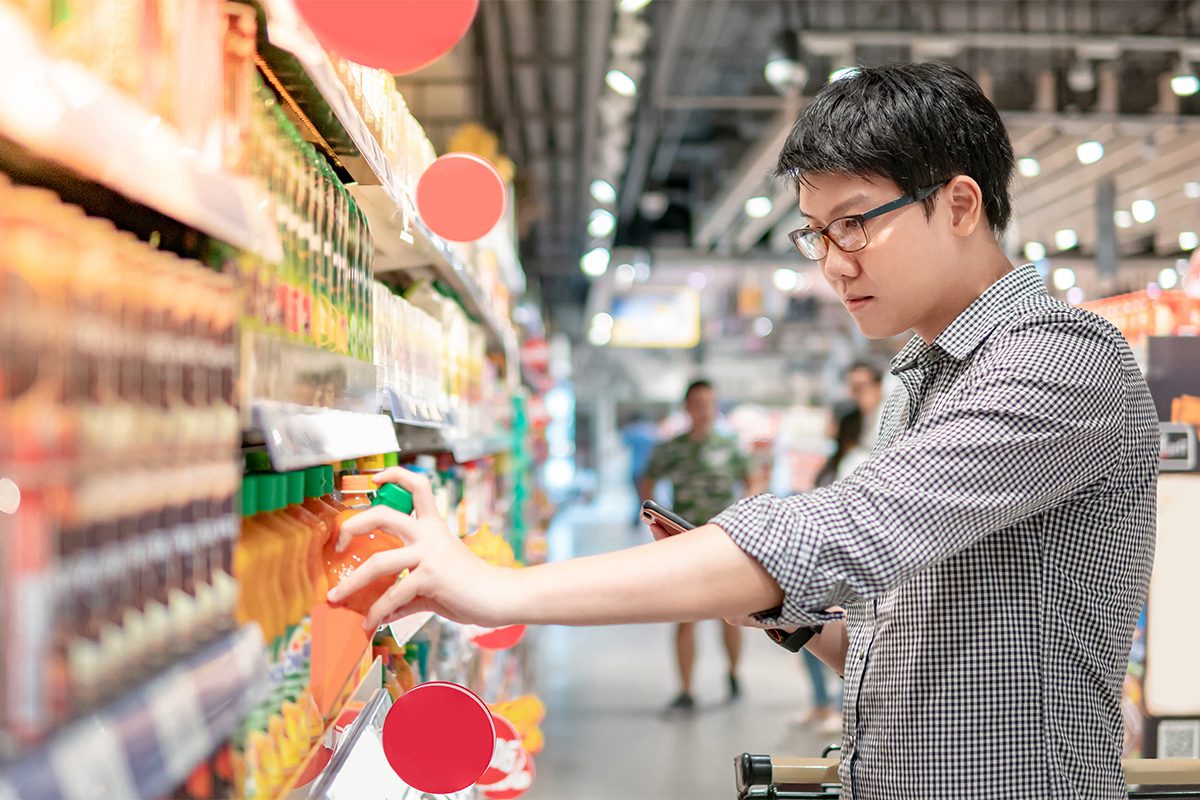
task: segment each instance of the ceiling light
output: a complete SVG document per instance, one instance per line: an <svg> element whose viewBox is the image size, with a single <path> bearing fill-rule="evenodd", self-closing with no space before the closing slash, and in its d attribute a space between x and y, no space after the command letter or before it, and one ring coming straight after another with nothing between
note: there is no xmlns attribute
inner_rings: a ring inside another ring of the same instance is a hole
<svg viewBox="0 0 1200 800"><path fill-rule="evenodd" d="M615 325L615 321L611 314L604 312L599 312L592 317L591 326L593 329L600 328L606 329L611 331Z"/></svg>
<svg viewBox="0 0 1200 800"><path fill-rule="evenodd" d="M1076 59L1067 70L1066 81L1071 90L1078 93L1092 92L1096 85L1096 76L1091 64L1087 61L1080 59Z"/></svg>
<svg viewBox="0 0 1200 800"><path fill-rule="evenodd" d="M1076 150L1078 160L1083 164L1088 165L1098 162L1104 156L1104 147L1100 142L1093 140L1081 143Z"/></svg>
<svg viewBox="0 0 1200 800"><path fill-rule="evenodd" d="M619 69L609 69L605 77L605 80L608 87L618 94L625 97L634 97L637 93L637 84L635 80L625 72Z"/></svg>
<svg viewBox="0 0 1200 800"><path fill-rule="evenodd" d="M652 0L620 0L619 5L620 10L627 13L635 13L639 11L649 4Z"/></svg>
<svg viewBox="0 0 1200 800"><path fill-rule="evenodd" d="M1037 159L1029 157L1018 159L1018 169L1020 174L1024 177L1030 178L1039 176L1041 172L1040 162Z"/></svg>
<svg viewBox="0 0 1200 800"><path fill-rule="evenodd" d="M1157 282L1162 289L1169 290L1174 289L1178 284L1179 278L1179 274L1173 267L1167 267L1160 271Z"/></svg>
<svg viewBox="0 0 1200 800"><path fill-rule="evenodd" d="M744 207L745 214L752 219L762 219L766 217L771 213L773 206L771 198L764 196L749 197L745 202Z"/></svg>
<svg viewBox="0 0 1200 800"><path fill-rule="evenodd" d="M634 261L635 275L636 282L645 282L649 279L651 272L651 267L648 261L643 258Z"/></svg>
<svg viewBox="0 0 1200 800"><path fill-rule="evenodd" d="M1133 202L1131 206L1131 211L1133 219L1138 223L1147 223L1153 220L1156 215L1156 207L1154 203L1147 199L1140 199Z"/></svg>
<svg viewBox="0 0 1200 800"><path fill-rule="evenodd" d="M778 33L774 38L774 42L764 69L764 76L768 83L780 94L798 93L807 81L807 70L802 62L797 33L789 30Z"/></svg>
<svg viewBox="0 0 1200 800"><path fill-rule="evenodd" d="M798 287L800 278L799 274L795 270L788 268L781 268L774 271L773 282L775 287L780 291L785 293L794 291Z"/></svg>
<svg viewBox="0 0 1200 800"><path fill-rule="evenodd" d="M584 254L580 261L581 268L584 273L592 277L600 277L606 273L611 257L610 251L606 248L602 247L596 247Z"/></svg>
<svg viewBox="0 0 1200 800"><path fill-rule="evenodd" d="M1053 270L1052 275L1052 281L1055 288L1060 291L1066 291L1072 288L1076 285L1076 274L1074 270L1068 267L1061 267Z"/></svg>
<svg viewBox="0 0 1200 800"><path fill-rule="evenodd" d="M1170 86L1173 93L1178 96L1183 97L1188 97L1196 94L1200 89L1200 79L1195 74L1187 73L1181 73L1174 76L1170 79Z"/></svg>
<svg viewBox="0 0 1200 800"><path fill-rule="evenodd" d="M1030 261L1039 261L1045 258L1046 254L1046 248L1042 243L1035 241L1030 241L1025 244L1024 249L1024 256Z"/></svg>
<svg viewBox="0 0 1200 800"><path fill-rule="evenodd" d="M773 324L769 318L760 316L754 320L753 329L755 336L762 338L769 336L773 329Z"/></svg>
<svg viewBox="0 0 1200 800"><path fill-rule="evenodd" d="M1119 228L1126 229L1132 227L1134 223L1133 216L1128 210L1121 209L1114 212L1114 223Z"/></svg>
<svg viewBox="0 0 1200 800"><path fill-rule="evenodd" d="M608 181L601 179L595 179L590 185L590 193L592 198L597 202L605 204L610 204L616 202L617 194L615 188Z"/></svg>
<svg viewBox="0 0 1200 800"><path fill-rule="evenodd" d="M608 345L612 337L612 329L592 326L589 331L588 336L589 341L593 346L602 347Z"/></svg>
<svg viewBox="0 0 1200 800"><path fill-rule="evenodd" d="M703 290L707 284L707 276L702 272L697 271L690 273L687 284L698 291Z"/></svg>
<svg viewBox="0 0 1200 800"><path fill-rule="evenodd" d="M1069 303L1073 305L1078 305L1083 302L1085 296L1083 291L1080 287L1076 286L1069 289L1067 292L1066 298Z"/></svg>
<svg viewBox="0 0 1200 800"><path fill-rule="evenodd" d="M1180 249L1184 251L1188 251L1195 250L1200 244L1200 234L1194 231L1184 231L1179 234L1178 241Z"/></svg>
<svg viewBox="0 0 1200 800"><path fill-rule="evenodd" d="M1200 199L1200 181L1190 181L1184 184L1184 193L1187 198L1192 199Z"/></svg>
<svg viewBox="0 0 1200 800"><path fill-rule="evenodd" d="M1072 229L1062 229L1055 232L1054 238L1055 244L1058 250L1063 251L1072 249L1078 245L1078 234Z"/></svg>
<svg viewBox="0 0 1200 800"><path fill-rule="evenodd" d="M859 68L854 66L846 66L833 70L829 75L829 82L831 83L853 75L859 72Z"/></svg>
<svg viewBox="0 0 1200 800"><path fill-rule="evenodd" d="M608 236L615 230L616 224L616 218L610 211L603 209L594 209L590 215L587 230L590 237L600 239Z"/></svg>
<svg viewBox="0 0 1200 800"><path fill-rule="evenodd" d="M639 201L639 208L643 216L650 221L656 221L662 218L665 214L670 204L670 200L667 194L661 191L648 191L643 193Z"/></svg>
<svg viewBox="0 0 1200 800"><path fill-rule="evenodd" d="M636 275L636 271L632 264L626 263L622 263L617 267L614 276L618 288L627 289L631 287L635 281Z"/></svg>

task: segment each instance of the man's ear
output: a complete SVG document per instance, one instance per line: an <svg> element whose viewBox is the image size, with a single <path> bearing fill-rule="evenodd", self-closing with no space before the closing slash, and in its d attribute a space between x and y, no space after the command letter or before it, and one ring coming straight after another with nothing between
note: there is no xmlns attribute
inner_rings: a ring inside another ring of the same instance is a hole
<svg viewBox="0 0 1200 800"><path fill-rule="evenodd" d="M949 181L942 191L950 217L953 232L960 237L970 237L981 224L987 225L981 188L973 178L965 175L957 175Z"/></svg>

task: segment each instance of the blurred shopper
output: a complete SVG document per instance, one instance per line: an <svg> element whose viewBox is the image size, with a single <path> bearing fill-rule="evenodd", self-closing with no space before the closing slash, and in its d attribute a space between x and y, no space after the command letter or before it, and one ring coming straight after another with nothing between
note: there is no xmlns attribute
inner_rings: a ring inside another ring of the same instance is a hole
<svg viewBox="0 0 1200 800"><path fill-rule="evenodd" d="M750 479L749 463L733 435L724 435L715 431L718 409L714 389L708 381L698 380L689 386L684 397L684 407L690 421L690 428L678 437L662 443L654 449L641 484L641 496L646 500L652 498L656 482L666 479L672 486L674 512L697 525L706 522L738 499L738 488ZM693 679L696 657L696 623L687 621L676 626L675 646L681 691L668 707L668 712L690 712L694 710ZM743 634L739 627L722 623L724 644L728 660L728 688L730 701L740 697L738 665Z"/></svg>
<svg viewBox="0 0 1200 800"><path fill-rule="evenodd" d="M332 591L335 603L382 575L412 570L372 608L364 627L423 610L478 624L596 624L736 618L767 628L784 647L807 646L846 678L841 764L842 797L867 800L995 798L1125 800L1120 695L1135 624L1146 599L1154 552L1159 448L1158 413L1128 343L1110 322L1051 297L1033 264L1014 268L998 242L1012 215L1013 149L997 110L968 73L942 64L895 64L861 69L822 87L805 107L782 148L776 173L794 181L805 224L790 237L804 256L814 260L864 336L878 339L915 333L890 365L901 384L882 410L879 440L867 462L830 487L785 498L762 495L743 500L695 530L673 536L657 526L655 544L519 570L496 568L475 557L439 518L428 481L399 469L378 475L414 490L416 518L380 506L345 521L340 540L379 528L402 535L407 546L376 556Z"/></svg>
<svg viewBox="0 0 1200 800"><path fill-rule="evenodd" d="M659 438L657 426L642 413L638 413L622 430L622 439L629 452L631 479L636 502L633 514L634 526L640 525L640 507L642 499L642 483L650 462L651 457Z"/></svg>

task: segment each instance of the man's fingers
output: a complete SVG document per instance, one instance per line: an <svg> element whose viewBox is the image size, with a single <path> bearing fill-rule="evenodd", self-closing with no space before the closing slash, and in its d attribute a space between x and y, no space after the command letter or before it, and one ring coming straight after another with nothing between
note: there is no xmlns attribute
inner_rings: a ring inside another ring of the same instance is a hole
<svg viewBox="0 0 1200 800"><path fill-rule="evenodd" d="M416 547L404 547L374 554L360 566L341 579L339 583L328 592L327 599L331 602L336 603L342 601L356 591L385 576L395 576L407 569L413 569L419 564L420 556Z"/></svg>
<svg viewBox="0 0 1200 800"><path fill-rule="evenodd" d="M419 518L427 518L437 515L437 509L430 482L426 476L400 467L393 467L384 470L374 475L373 480L378 484L391 482L409 491L413 495L414 510Z"/></svg>
<svg viewBox="0 0 1200 800"><path fill-rule="evenodd" d="M377 529L399 537L409 545L415 541L416 520L407 515L386 506L380 505L365 510L342 522L339 527L336 551L340 552L348 546L354 536L364 534Z"/></svg>
<svg viewBox="0 0 1200 800"><path fill-rule="evenodd" d="M660 540L668 537L672 534L656 523L650 523L649 527L655 540Z"/></svg>
<svg viewBox="0 0 1200 800"><path fill-rule="evenodd" d="M363 627L368 630L376 629L399 608L409 604L418 596L420 588L420 579L415 575L411 574L390 588L373 604L368 613L364 622Z"/></svg>

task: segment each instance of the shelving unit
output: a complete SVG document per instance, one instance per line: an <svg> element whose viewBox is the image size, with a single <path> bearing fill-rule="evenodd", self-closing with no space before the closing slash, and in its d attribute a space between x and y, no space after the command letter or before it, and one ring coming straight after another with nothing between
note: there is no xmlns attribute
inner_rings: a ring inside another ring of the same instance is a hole
<svg viewBox="0 0 1200 800"><path fill-rule="evenodd" d="M265 687L267 672L263 642L257 626L249 626L221 638L100 711L87 716L57 733L51 741L14 762L0 763L0 798L62 797L66 800L99 800L118 797L157 797L173 789L232 732Z"/></svg>

